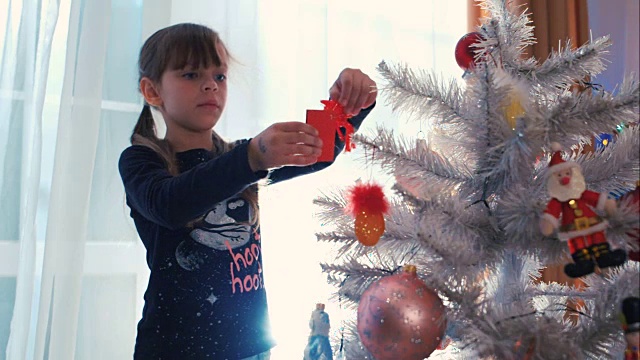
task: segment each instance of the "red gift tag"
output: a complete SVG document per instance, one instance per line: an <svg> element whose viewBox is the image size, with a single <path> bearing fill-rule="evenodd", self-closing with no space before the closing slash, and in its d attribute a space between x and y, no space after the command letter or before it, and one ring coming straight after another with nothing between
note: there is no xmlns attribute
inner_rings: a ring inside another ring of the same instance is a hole
<svg viewBox="0 0 640 360"><path fill-rule="evenodd" d="M351 141L351 137L354 132L353 126L347 121L347 117L342 106L333 100L323 100L321 101L325 106L324 110L307 110L306 123L312 126L318 130L319 136L323 142L323 147L322 152L318 159L318 162L334 161L335 136L337 131L339 139L345 141L345 151L348 152L356 146ZM341 130L344 129L344 134Z"/></svg>
<svg viewBox="0 0 640 360"><path fill-rule="evenodd" d="M331 114L323 110L307 110L306 119L306 123L314 127L319 132L319 136L323 142L323 146L322 151L317 161L320 162L330 162L334 160L335 134L335 123L331 116Z"/></svg>

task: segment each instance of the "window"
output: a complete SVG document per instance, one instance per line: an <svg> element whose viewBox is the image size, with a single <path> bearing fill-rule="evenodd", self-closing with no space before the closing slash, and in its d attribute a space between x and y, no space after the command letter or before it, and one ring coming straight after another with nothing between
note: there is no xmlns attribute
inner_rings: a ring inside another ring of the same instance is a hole
<svg viewBox="0 0 640 360"><path fill-rule="evenodd" d="M90 15L105 18L107 14L84 13L93 4L110 4L109 25L104 69L97 69L96 79L102 78L102 95L97 151L94 163L89 208L76 346L76 359L131 359L137 323L141 315L148 274L144 251L130 219L117 167L118 156L125 147L141 109L141 100L136 87L137 76L136 61L142 41L154 31L171 23L189 21L204 23L219 31L232 53L239 61L230 80L229 103L217 131L230 138L250 137L275 121L303 120L305 109L319 108L337 74L343 67L358 67L380 82L375 68L380 61L403 62L458 78L462 73L455 63L453 52L456 42L466 31L466 0L448 2L401 0L391 3L387 1L289 0L253 1L219 0L112 0L108 3L97 3L92 0L61 0L53 41L42 120L42 156L36 225L35 274L41 275L47 231L52 184L57 139L76 141L58 135L62 87L70 83L67 72L68 36L74 19L73 6L79 5L81 21L91 22ZM326 302L335 333L340 329L341 310L327 298L333 289L328 286L318 264L323 258L313 233L323 226L312 216L316 210L312 203L319 190L328 191L351 184L357 177L368 178L371 170L354 161L356 156L347 154L326 171L265 189L261 199L266 278L274 333L279 343L273 354L272 359L299 358L307 341L309 316L316 302ZM15 302L20 249L20 195L26 191L22 164L25 128L21 104L30 90L17 81L10 90L0 83L0 113L11 104L11 121L0 121L0 145L9 150L0 159L0 168L17 170L5 173L0 182L0 212L4 217L0 225L0 360L4 359ZM413 136L421 127L394 116L381 97L377 107L360 131L367 132L382 124ZM39 287L36 283L31 320L37 322ZM17 63L19 72L25 74L29 65ZM2 56L22 57L4 52ZM34 357L31 347L27 358Z"/></svg>

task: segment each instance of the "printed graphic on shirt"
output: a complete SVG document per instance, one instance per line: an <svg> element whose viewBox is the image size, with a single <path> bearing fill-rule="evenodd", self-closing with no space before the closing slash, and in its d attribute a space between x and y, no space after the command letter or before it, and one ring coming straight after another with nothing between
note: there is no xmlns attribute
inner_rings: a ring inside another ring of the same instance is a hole
<svg viewBox="0 0 640 360"><path fill-rule="evenodd" d="M246 223L251 215L252 208L245 200L237 198L219 203L207 214L203 220L195 224L194 229L190 232L190 236L194 241L184 241L177 247L175 255L178 263L183 269L190 271L204 269L214 253L223 251L229 254L229 285L232 293L244 293L264 288L260 258L261 250L258 231ZM249 244L252 232L256 242ZM218 299L215 294L211 294L210 298ZM215 301L208 299L212 305Z"/></svg>
<svg viewBox="0 0 640 360"><path fill-rule="evenodd" d="M190 237L196 242L190 241L184 241L179 244L175 253L176 260L181 267L186 270L191 271L199 269L209 261L210 252L203 249L214 249L211 251L228 251L229 248L235 249L245 245L249 242L252 230L250 225L246 224L248 217L251 213L252 209L243 199L232 199L218 204L207 214L204 219L195 224L195 229L190 232ZM203 244L206 248L199 246Z"/></svg>
<svg viewBox="0 0 640 360"><path fill-rule="evenodd" d="M230 270L232 293L243 293L264 288L264 282L262 272L262 266L260 262L260 256L261 248L257 243L253 243L250 247L246 247L243 252L242 250L235 252L229 245L228 250L232 259L230 263ZM255 262L256 266L253 266Z"/></svg>
<svg viewBox="0 0 640 360"><path fill-rule="evenodd" d="M190 234L195 241L201 244L220 251L227 251L229 245L233 249L246 245L250 238L251 226L245 223L248 219L246 214L250 215L251 207L242 199L235 199L218 203L213 210L208 213L203 221L198 223L195 228Z"/></svg>

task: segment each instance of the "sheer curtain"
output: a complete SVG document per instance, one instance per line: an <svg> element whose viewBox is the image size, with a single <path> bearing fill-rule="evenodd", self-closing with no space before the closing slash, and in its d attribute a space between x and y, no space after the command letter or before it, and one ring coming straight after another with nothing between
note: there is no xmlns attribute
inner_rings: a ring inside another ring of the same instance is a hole
<svg viewBox="0 0 640 360"><path fill-rule="evenodd" d="M459 79L462 72L453 59L454 44L466 31L466 1L404 0L395 1L281 0L47 0L38 1L0 0L0 16L6 25L0 30L1 65L0 82L0 215L0 359L20 360L27 359L130 359L148 275L144 252L130 220L117 170L117 157L125 147L142 105L136 89L136 58L143 40L160 27L183 21L203 23L219 31L236 60L230 79L229 104L217 130L230 139L249 137L276 121L293 120L304 121L305 109L318 109L342 67L358 67L378 80L375 67L381 60L405 62ZM274 333L279 343L272 356L274 360L300 358L308 335L308 318L316 302L325 302L332 319L334 335L338 335L341 314L318 264L324 257L313 235L321 226L313 216L312 200L321 191L330 191L373 176L373 172L355 160L364 154L357 152L343 155L331 169L264 189L261 198L265 271ZM377 107L360 130L369 133L380 123L413 137L428 124L411 124L393 115L381 97Z"/></svg>
<svg viewBox="0 0 640 360"><path fill-rule="evenodd" d="M14 310L28 322L31 302L36 233L32 225L36 217L38 182L41 158L41 127L38 121L42 113L48 63L50 56L50 39L57 19L57 6L48 2L39 3L15 1L2 4L0 36L0 130L0 170L2 174L0 181L0 255L0 319L5 320L0 323L0 345L4 350L9 336L9 321ZM25 340L29 328L23 323L16 323L12 328L12 336ZM10 350L18 356L24 352L24 345ZM26 254L23 261L18 261L18 254ZM20 295L15 296L17 289ZM20 277L15 277L19 271Z"/></svg>
<svg viewBox="0 0 640 360"><path fill-rule="evenodd" d="M36 230L34 226L39 198L38 194L41 169L42 127L40 120L43 114L44 98L51 52L51 40L58 17L58 4L54 1L3 1L0 6L0 23L5 24L0 30L0 160L0 215L2 219L0 223L0 340L1 358L26 359L27 341L33 316L36 243ZM17 320L11 322L12 316ZM13 340L9 342L10 335Z"/></svg>
<svg viewBox="0 0 640 360"><path fill-rule="evenodd" d="M149 21L145 18L143 1L117 0L67 0L17 1L0 1L0 13L11 18L2 36L2 103L0 124L3 128L2 152L2 231L0 259L2 266L2 311L0 315L0 359L125 359L131 357L136 320L141 308L141 290L145 281L144 256L127 215L116 165L119 152L127 145L127 138L141 105L135 87L135 60L143 37L142 29Z"/></svg>

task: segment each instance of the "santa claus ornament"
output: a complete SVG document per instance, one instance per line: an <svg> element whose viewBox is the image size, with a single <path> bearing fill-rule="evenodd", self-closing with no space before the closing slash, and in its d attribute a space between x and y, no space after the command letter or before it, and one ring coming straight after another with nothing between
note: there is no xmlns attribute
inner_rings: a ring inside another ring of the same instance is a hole
<svg viewBox="0 0 640 360"><path fill-rule="evenodd" d="M440 345L445 333L447 323L443 304L436 292L426 286L424 282L417 277L415 266L407 265L402 272L384 277L370 285L362 295L358 308L357 317L357 329L361 342L376 360L420 360L426 358Z"/></svg>
<svg viewBox="0 0 640 360"><path fill-rule="evenodd" d="M570 277L575 278L587 275L594 271L596 264L600 269L623 264L626 259L626 252L621 249L612 250L605 236L605 231L609 224L593 210L604 211L610 216L617 206L615 200L608 198L606 193L600 193L587 190L580 166L576 162L563 160L560 145L555 142L552 146L553 153L550 160L548 172L547 189L551 199L548 203L540 222L541 233L548 237L557 229L559 240L567 242L574 263L566 264L564 271Z"/></svg>

